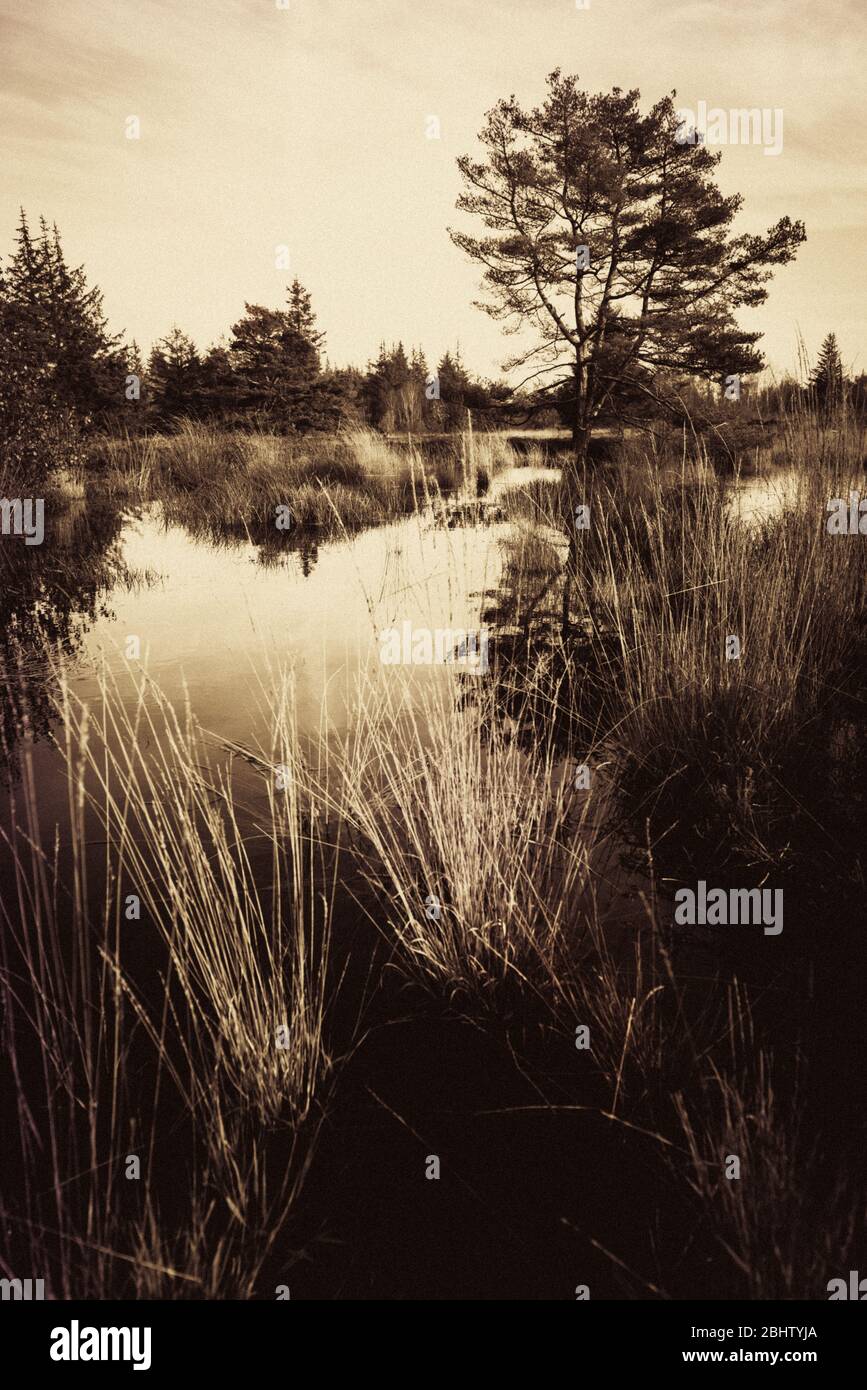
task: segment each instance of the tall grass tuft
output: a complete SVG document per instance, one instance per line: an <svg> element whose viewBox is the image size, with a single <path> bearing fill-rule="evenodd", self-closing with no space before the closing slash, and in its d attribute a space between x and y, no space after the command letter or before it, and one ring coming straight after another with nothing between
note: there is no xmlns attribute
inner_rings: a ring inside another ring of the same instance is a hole
<svg viewBox="0 0 867 1390"><path fill-rule="evenodd" d="M552 748L522 749L492 717L483 697L460 702L448 687L430 693L422 707L410 712L399 674L389 691L368 686L361 693L362 716L340 754L340 799L347 821L362 838L364 870L380 902L374 919L384 924L412 972L429 983L481 997L498 985L519 980L536 993L557 984L564 964L585 934L594 903L590 865L593 840L586 812L557 773Z"/></svg>
<svg viewBox="0 0 867 1390"><path fill-rule="evenodd" d="M89 707L77 700L62 662L55 671L69 818L64 836L44 840L32 748L25 750L21 795L13 794L11 829L6 835L13 880L0 905L5 1049L20 1122L20 1199L2 1201L0 1260L7 1269L38 1271L56 1297L252 1297L285 1234L327 1105L333 1062L324 1036L331 904L304 812L290 690L283 682L274 693L274 761L282 770L280 788L271 777L265 806L255 808L255 834L225 766L217 766L188 710L179 717L146 675L130 696L103 671L100 699ZM104 841L100 865L88 850L95 837ZM269 877L254 868L253 853L271 863ZM129 1180L128 1158L137 1158L142 1172Z"/></svg>

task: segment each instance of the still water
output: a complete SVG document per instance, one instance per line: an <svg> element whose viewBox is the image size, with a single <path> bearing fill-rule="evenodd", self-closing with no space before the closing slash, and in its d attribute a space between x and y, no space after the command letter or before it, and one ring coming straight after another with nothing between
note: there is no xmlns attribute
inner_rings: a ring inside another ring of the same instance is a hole
<svg viewBox="0 0 867 1390"><path fill-rule="evenodd" d="M67 600L66 625L75 635L69 647L72 690L80 701L98 701L97 669L105 665L116 679L118 692L131 706L136 698L135 674L143 667L179 712L187 700L198 723L217 740L264 750L270 745L265 695L283 670L292 672L296 718L301 748L311 749L323 736L343 738L359 715L359 689L368 675L400 683L400 698L420 713L434 690L455 681L453 668L439 665L390 668L381 664L380 633L409 621L414 627L478 630L490 595L496 592L503 574L504 544L514 533L513 524L499 520L498 499L505 489L535 481L557 481L557 469L522 467L500 473L471 519L451 528L432 513L410 517L339 540L298 540L277 554L248 541L217 544L164 521L159 504L112 518L107 538L82 504L73 507L54 537L46 537L47 560L65 546L73 572L82 554L91 557L81 565L88 577L79 594L61 573L53 592ZM64 819L66 789L51 742L43 736L32 747L44 826ZM739 516L750 524L772 514L786 497L787 479L782 475L743 481L732 499ZM52 586L34 589L32 613L44 607ZM138 659L129 659L131 639L137 639Z"/></svg>
<svg viewBox="0 0 867 1390"><path fill-rule="evenodd" d="M359 714L359 689L369 675L399 683L401 701L418 708L455 678L453 668L441 665L390 668L382 665L379 633L409 621L414 627L478 630L486 594L497 585L502 565L500 541L513 527L487 519L493 509L477 508L475 524L450 527L431 513L377 527L344 540L294 539L279 553L247 541L217 544L164 521L159 504L98 524L80 503L46 539L44 562L66 555L69 569L50 570L50 583L34 578L28 604L21 606L19 628L25 640L52 598L60 614L51 633L64 641L74 697L92 704L99 701L98 670L107 668L121 698L131 709L136 699L137 678L144 669L180 714L187 700L196 720L216 740L264 750L271 746L267 700L282 672L291 672L296 722L302 749L311 749L323 736L343 738ZM66 787L58 753L45 736L35 738L32 751L43 829L66 819ZM34 643L26 661L34 697L41 685L40 657ZM261 775L237 770L257 799L262 797ZM80 570L87 574L78 590L70 578ZM46 735L52 721L46 713L40 733Z"/></svg>

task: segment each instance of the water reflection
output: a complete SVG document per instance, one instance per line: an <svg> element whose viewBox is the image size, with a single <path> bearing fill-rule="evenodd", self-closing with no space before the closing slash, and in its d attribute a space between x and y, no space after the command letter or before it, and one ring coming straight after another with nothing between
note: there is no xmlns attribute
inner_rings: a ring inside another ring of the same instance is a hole
<svg viewBox="0 0 867 1390"><path fill-rule="evenodd" d="M82 502L61 508L46 507L46 535L41 547L27 547L16 538L3 537L0 543L0 679L4 688L0 707L0 766L5 777L18 775L18 746L25 731L35 738L45 734L52 720L44 655L46 644L63 652L73 663L83 658L88 631L100 617L111 616L111 593L129 585L132 579L122 548L123 517L110 505L85 506Z"/></svg>
<svg viewBox="0 0 867 1390"><path fill-rule="evenodd" d="M448 508L361 531L350 539L321 541L315 533L240 530L214 537L166 520L159 506L121 515L110 507L77 506L47 516L49 530L42 548L4 542L0 648L6 691L1 718L6 771L15 770L18 744L26 728L39 738L51 725L50 689L41 652L46 641L59 647L73 663L76 696L86 701L99 698L96 668L103 661L130 702L137 696L126 670L128 638L139 638L140 661L179 711L187 701L199 723L219 740L238 747L269 747L268 691L276 670L292 667L301 746L312 755L323 734L341 739L363 715L358 688L368 678L399 681L409 717L423 717L426 694L445 683L463 703L478 697L477 677L457 682L451 669L424 665L390 674L379 662L378 633L407 621L418 626L490 630L492 714L527 749L543 741L566 763L601 747L614 647L588 621L563 635L560 590L563 538L542 526L517 527L501 519L502 494L517 483L556 482L557 469L522 468L496 478L486 499L467 499L462 525L450 526ZM659 869L672 882L690 878L710 842L721 840L731 822L729 801L745 796L739 785L714 790L671 775L672 769L646 766L617 772L622 794L616 817L625 823L634 811L632 837L644 843L649 805L654 827L680 826L659 841ZM793 786L799 757L809 760L823 821L854 856L835 755L839 719L780 771L782 786ZM55 753L45 744L33 750L47 824L62 818L65 792ZM781 873L804 861L806 825L791 799L777 818ZM765 480L751 480L743 509L754 516L759 486L771 495ZM864 766L864 740L856 734L846 766ZM749 859L751 845L729 847L735 871ZM787 486L782 476L775 491L780 505Z"/></svg>
<svg viewBox="0 0 867 1390"><path fill-rule="evenodd" d="M378 632L407 620L418 626L477 629L483 595L495 578L499 562L493 539L502 527L447 530L431 516L414 516L337 541L288 533L222 537L222 544L165 519L158 505L121 516L107 509L92 515L79 507L58 523L38 555L28 547L20 573L13 565L4 592L6 611L4 657L10 672L3 720L8 754L26 724L44 734L52 718L42 652L42 641L57 642L72 662L74 694L83 701L99 700L98 668L107 669L125 703L136 701L136 684L126 667L147 670L179 712L188 701L197 721L220 741L246 747L270 746L267 693L282 668L293 671L296 717L302 746L313 751L324 731L340 739L359 717L358 685L368 676L403 682L407 699L420 707L429 687L455 681L450 667L420 666L392 673L380 666ZM57 754L45 743L34 747L34 765L47 824L63 819L65 791ZM24 708L18 669L31 677ZM128 660L129 638L138 638L139 660Z"/></svg>

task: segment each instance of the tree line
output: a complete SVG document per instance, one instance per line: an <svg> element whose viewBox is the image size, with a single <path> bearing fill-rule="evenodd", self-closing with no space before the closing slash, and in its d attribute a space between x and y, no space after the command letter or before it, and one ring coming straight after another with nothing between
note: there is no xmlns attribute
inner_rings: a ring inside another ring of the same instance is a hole
<svg viewBox="0 0 867 1390"><path fill-rule="evenodd" d="M170 428L174 420L190 418L243 428L250 425L281 431L331 430L345 424L364 423L386 432L449 431L463 424L467 407L489 413L510 399L510 387L472 380L457 351L446 351L434 368L429 367L423 350L414 347L408 357L403 344L380 345L379 355L364 368L332 368L323 358L324 335L318 330L309 294L296 278L289 288L286 308L280 311L249 304L227 338L201 355L192 339L176 327L153 347L145 373L142 418L160 428Z"/></svg>
<svg viewBox="0 0 867 1390"><path fill-rule="evenodd" d="M509 405L510 387L473 379L456 351L448 351L430 368L422 349L381 344L377 357L364 368L332 368L325 357L325 335L319 330L309 293L296 278L289 287L282 309L247 303L243 314L219 343L202 352L178 326L156 343L145 362L137 344L109 331L100 290L90 285L84 268L69 265L58 228L42 218L34 228L22 209L11 253L0 266L0 439L6 460L31 473L45 455L67 460L87 433L148 430L171 431L183 418L236 428L263 428L283 432L335 429L348 423L364 423L385 431L449 431L464 423L467 407L495 414Z"/></svg>
<svg viewBox="0 0 867 1390"><path fill-rule="evenodd" d="M83 440L92 432L172 431L185 418L231 428L260 428L283 432L333 430L348 424L366 424L388 433L450 431L464 426L469 408L481 427L567 424L574 419L576 378L573 370L552 385L515 387L471 377L458 351L447 351L432 368L421 349L381 344L377 357L364 368L331 368L309 293L295 278L280 309L250 304L222 341L203 352L176 326L154 346L145 363L136 344L109 331L100 290L89 284L84 268L68 265L58 228L41 219L34 229L22 210L11 255L0 266L0 438L5 472L39 478L47 467L83 457ZM834 334L828 334L807 387L792 379L775 387L745 390L749 406L774 413L800 398L829 411L849 400L862 410L867 402L867 377L847 380ZM619 406L645 414L666 397L700 413L720 398L718 386L659 364L652 399L643 381L624 382L618 394Z"/></svg>

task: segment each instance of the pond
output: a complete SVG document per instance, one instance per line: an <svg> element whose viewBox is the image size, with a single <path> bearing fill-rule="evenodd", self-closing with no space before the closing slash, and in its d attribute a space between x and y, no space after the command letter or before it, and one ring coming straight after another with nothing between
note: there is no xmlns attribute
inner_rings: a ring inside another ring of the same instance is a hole
<svg viewBox="0 0 867 1390"><path fill-rule="evenodd" d="M292 672L297 725L302 748L316 743L326 726L331 736L345 736L357 709L359 682L380 664L381 632L408 622L416 629L478 630L485 592L498 583L501 561L497 540L512 529L507 523L487 523L480 511L478 524L448 527L428 513L320 544L308 537L295 539L277 554L246 541L221 544L191 536L183 526L165 523L158 504L127 514L111 526L107 544L103 516L90 523L85 508L66 518L54 540L65 543L73 569L78 554L100 553L105 562L80 594L62 571L43 587L35 584L21 624L25 641L32 617L45 618L46 589L65 612L49 628L72 652L72 687L78 700L99 699L98 668L105 667L117 680L119 694L131 706L137 697L132 673L143 667L178 711L188 699L195 718L214 738L250 747L269 746L264 693L281 669ZM57 756L46 739L35 740L33 765L46 825L62 818L66 792L56 767ZM442 687L455 678L449 666L420 664L399 670L403 697L420 706L432 686ZM28 675L38 689L38 654L27 658ZM44 559L57 557L49 532Z"/></svg>
<svg viewBox="0 0 867 1390"><path fill-rule="evenodd" d="M629 1029L639 1020L635 1057L662 986L640 972L657 968L672 888L684 879L720 882L707 852L712 805L690 839L692 803L662 801L662 786L634 799L638 817L623 812L622 764L596 746L592 791L572 792L556 835L578 859L584 852L604 946L589 971L612 1008L611 1088L586 1069L575 1038L587 1002L576 993L564 1033L505 990L491 1029L461 1015L465 996L449 993L441 1009L393 964L395 928L404 900L388 908L386 892L366 894L361 859L377 849L355 825L339 840L327 1017L327 1045L347 1063L318 1145L291 1248L313 1252L291 1276L302 1296L428 1296L430 1287L490 1288L492 1270L505 1297L575 1285L575 1264L604 1298L623 1294L600 1252L575 1246L576 1222L602 1233L598 1250L614 1248L624 1220L656 1237L647 1190L666 1191L643 1128L640 1147L627 1152L607 1113L616 1108ZM42 839L51 866L56 825L61 885L86 868L86 891L98 907L108 861L104 826L95 816L84 824L85 854L75 858L65 769L48 733L64 733L52 710L37 638L41 631L66 650L71 689L99 715L101 666L132 714L142 670L155 681L182 721L185 704L208 735L215 761L229 761L239 815L229 826L267 916L273 890L273 844L260 833L272 783L261 766L224 749L270 750L269 695L285 667L293 674L295 712L303 757L346 740L374 709L359 696L368 680L395 693L393 716L413 721L423 747L408 743L410 806L434 740L424 720L438 697L456 716L446 732L465 727L467 680L450 664L383 665L381 634L391 628L471 630L490 622L492 595L513 592L519 524L503 521L502 496L509 487L557 482L556 469L522 467L493 477L484 499L454 496L433 510L336 540L289 534L280 546L235 538L218 543L167 519L158 505L120 512L91 500L50 519L45 546L20 553L1 601L6 635L20 638L37 736L29 749ZM700 928L667 941L666 970L683 982L677 1006L715 1030L730 978L754 992L790 1055L797 1028L840 998L839 974L827 969L819 1004L778 975L799 966L794 931L799 897L814 916L809 884L786 904L785 952L768 953L764 932L730 940ZM519 729L471 762L476 794L511 757L518 778L498 785L539 792L547 814L574 773L573 747L549 769L530 762L536 730ZM127 975L155 1019L165 1003L164 968L146 912L120 927ZM531 889L561 912L583 972L587 902L580 881L545 883L531 859ZM420 1153L447 1154L450 1170L470 1175L446 1206L419 1198ZM746 481L731 503L745 523L770 515L786 496L783 476ZM162 1202L183 1193L184 1148L171 1113L169 1137L144 1113L168 1160L153 1178ZM514 900L486 898L471 875L460 813L443 879L471 884L470 903L493 901L498 927ZM681 1050L666 1043L649 1068L670 1089L683 1086ZM8 857L0 853L0 901L14 910L21 897ZM283 1284L291 1261L281 1237L261 1288ZM230 898L214 894L226 922L230 978L239 936ZM485 793L471 799L458 757L452 807L485 807ZM560 539L543 534L526 562L542 573ZM507 860L511 822L493 819L496 869ZM844 1011L831 1075L845 1086L835 1058L844 1054L851 1008ZM692 1240L692 1226L675 1208L670 1239ZM15 720L5 720L7 763L15 760ZM415 842L409 842L407 882L417 891ZM499 1215L505 1209L520 1238L514 1249ZM306 838L331 847L338 837L314 832ZM0 827L8 820L8 789L0 797ZM141 740L148 759L156 748L146 727ZM830 1086L824 1074L815 1089L823 1105ZM529 847L546 839L530 820ZM118 875L121 896L139 885ZM18 817L30 832L16 787ZM179 916L192 900L179 892ZM585 1165L576 1187L576 1153ZM437 803L421 799L424 817Z"/></svg>
<svg viewBox="0 0 867 1390"><path fill-rule="evenodd" d="M195 718L214 739L249 748L269 747L265 692L282 669L292 672L299 742L309 752L323 737L343 738L359 716L359 685L381 665L382 635L387 629L478 631L488 598L503 578L505 545L516 529L501 518L499 502L506 489L538 482L557 482L556 467L512 467L493 478L483 503L457 498L447 505L461 524L450 525L430 511L335 540L294 537L278 552L238 538L219 544L164 521L159 503L107 519L78 503L47 537L44 557L26 556L31 565L65 552L73 569L79 556L99 558L81 562L88 579L78 594L73 583L55 577L54 597L67 611L48 629L72 651L72 688L80 701L99 698L98 668L105 667L116 679L119 696L131 707L136 698L135 671L145 669L177 711L188 701ZM742 481L732 495L738 516L752 524L780 507L794 480L784 473ZM408 717L422 715L432 692L454 683L454 669L437 663L402 666L395 674ZM42 738L33 747L34 768L45 826L64 820L66 791L50 741ZM260 797L262 779L250 770L247 790ZM44 626L44 591L32 598ZM39 671L38 658L29 669L32 681Z"/></svg>
<svg viewBox="0 0 867 1390"><path fill-rule="evenodd" d="M519 467L495 477L484 500L452 498L438 516L431 511L364 531L344 540L291 536L281 551L236 538L219 544L165 521L158 503L107 520L80 505L47 540L43 562L65 550L73 570L80 555L97 554L93 578L80 595L62 573L53 579L58 609L69 601L69 611L57 616L54 630L71 654L67 663L73 697L92 706L100 705L100 679L107 674L127 712L135 710L140 674L146 672L181 719L186 703L221 761L225 744L265 753L271 748L269 696L284 669L290 671L300 753L315 764L323 744L342 743L366 713L361 687L385 689L402 719L413 722L424 744L431 699L461 699L460 666L435 662L391 667L383 664L382 633L409 625L415 631L478 632L491 596L505 576L506 545L517 527L500 519L499 499L509 487L558 478L555 468ZM68 787L61 757L47 733L60 731L46 692L40 732L30 749L43 835L58 826L61 849L68 845ZM597 862L601 906L617 900L624 919L642 916L634 874L619 867L621 844L613 838L605 843ZM268 792L260 764L235 757L231 775L239 801L255 812L266 808ZM30 700L49 684L36 650L27 661ZM102 831L94 825L88 833L97 860ZM607 817L604 789L597 783L598 818ZM568 777L571 766L562 761L555 776ZM455 508L461 524L449 524Z"/></svg>

